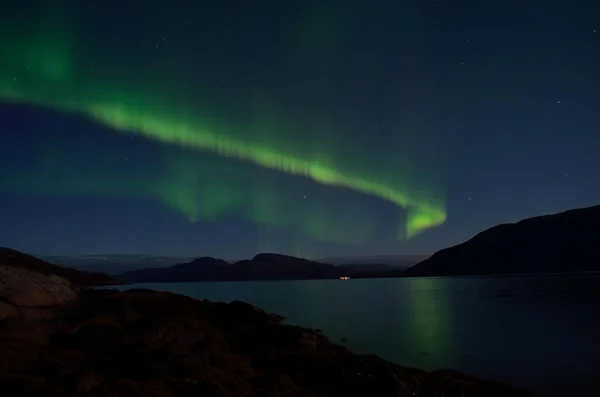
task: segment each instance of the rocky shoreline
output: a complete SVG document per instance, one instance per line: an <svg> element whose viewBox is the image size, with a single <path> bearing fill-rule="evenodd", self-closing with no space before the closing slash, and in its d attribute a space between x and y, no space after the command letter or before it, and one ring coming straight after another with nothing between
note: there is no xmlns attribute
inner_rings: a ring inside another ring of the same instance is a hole
<svg viewBox="0 0 600 397"><path fill-rule="evenodd" d="M343 347L334 344L314 330L281 324L282 318L241 302L227 304L199 301L175 294L144 290L116 291L112 290L92 291L84 290L79 300L61 309L47 310L4 319L0 327L0 387L3 396L266 396L479 396L526 396L530 394L497 383L489 382L452 371L427 372L391 364L375 356L354 355Z"/></svg>
<svg viewBox="0 0 600 397"><path fill-rule="evenodd" d="M390 363L376 356L355 354L333 343L316 330L283 324L283 318L242 302L220 303L201 301L172 293L135 289L126 291L85 289L60 276L39 273L0 261L0 390L3 397L43 396L48 397L84 396L97 397L167 397L302 396L479 397L532 396L530 394L500 383L490 382L449 370L427 372Z"/></svg>

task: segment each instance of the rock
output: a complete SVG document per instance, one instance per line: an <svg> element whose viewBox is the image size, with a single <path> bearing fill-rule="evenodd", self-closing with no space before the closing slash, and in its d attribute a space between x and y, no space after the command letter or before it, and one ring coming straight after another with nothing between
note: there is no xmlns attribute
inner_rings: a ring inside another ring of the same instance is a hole
<svg viewBox="0 0 600 397"><path fill-rule="evenodd" d="M302 332L299 339L299 342L301 345L310 349L316 349L317 347L317 337L315 334L308 332Z"/></svg>
<svg viewBox="0 0 600 397"><path fill-rule="evenodd" d="M20 315L18 308L7 300L7 302L0 301L0 320L9 317Z"/></svg>
<svg viewBox="0 0 600 397"><path fill-rule="evenodd" d="M21 269L25 269L48 276L55 275L66 279L78 286L104 285L119 284L116 280L106 274L100 273L91 273L58 266L44 261L33 256L7 248L0 247L0 265Z"/></svg>
<svg viewBox="0 0 600 397"><path fill-rule="evenodd" d="M54 275L47 276L30 270L0 265L0 296L16 306L45 307L63 305L77 298L78 294L78 288L74 286L67 280L61 277Z"/></svg>

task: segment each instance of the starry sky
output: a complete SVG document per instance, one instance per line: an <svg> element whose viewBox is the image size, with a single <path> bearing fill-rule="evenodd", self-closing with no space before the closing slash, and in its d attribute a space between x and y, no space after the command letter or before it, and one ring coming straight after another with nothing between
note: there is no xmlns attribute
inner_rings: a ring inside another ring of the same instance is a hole
<svg viewBox="0 0 600 397"><path fill-rule="evenodd" d="M357 255L430 253L461 241L494 224L600 203L597 175L600 170L600 4L592 0L571 2L528 0L411 0L393 1L310 0L212 1L172 0L11 0L2 3L0 17L0 245L44 255L136 253L185 256L208 255L238 260L265 251L315 258L334 255Z"/></svg>

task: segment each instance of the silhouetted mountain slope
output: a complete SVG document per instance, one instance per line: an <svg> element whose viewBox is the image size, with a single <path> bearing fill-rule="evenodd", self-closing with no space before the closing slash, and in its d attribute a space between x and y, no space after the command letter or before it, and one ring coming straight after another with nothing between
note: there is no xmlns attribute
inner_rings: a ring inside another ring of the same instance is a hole
<svg viewBox="0 0 600 397"><path fill-rule="evenodd" d="M174 282L197 281L223 281L264 280L319 279L338 278L342 276L353 276L356 272L351 269L346 269L332 265L307 260L290 256L267 253L257 254L253 259L240 261L232 264L223 260L212 258L199 258L191 262L162 268L143 269L125 272L116 277L121 281L128 282Z"/></svg>
<svg viewBox="0 0 600 397"><path fill-rule="evenodd" d="M117 279L126 282L170 282L191 281L210 280L215 278L219 274L226 271L231 265L226 261L209 257L202 257L194 260L188 263L179 264L167 267L149 268L127 271L117 276Z"/></svg>
<svg viewBox="0 0 600 397"><path fill-rule="evenodd" d="M427 259L431 255L421 254L405 254L403 255L388 255L354 256L327 257L320 259L316 259L316 261L336 265L341 265L347 267L353 268L360 271L371 271L388 270L405 269L415 265Z"/></svg>
<svg viewBox="0 0 600 397"><path fill-rule="evenodd" d="M18 251L7 248L0 247L0 265L25 269L40 273L44 275L49 275L53 274L62 277L79 286L101 285L118 283L114 278L102 273L93 273L62 267L49 263L30 255L22 253Z"/></svg>
<svg viewBox="0 0 600 397"><path fill-rule="evenodd" d="M434 276L457 275L536 273L586 271L600 271L600 205L588 208L576 209L556 214L526 219L514 224L504 224L493 227L456 246L441 250L428 259L407 270L405 276Z"/></svg>

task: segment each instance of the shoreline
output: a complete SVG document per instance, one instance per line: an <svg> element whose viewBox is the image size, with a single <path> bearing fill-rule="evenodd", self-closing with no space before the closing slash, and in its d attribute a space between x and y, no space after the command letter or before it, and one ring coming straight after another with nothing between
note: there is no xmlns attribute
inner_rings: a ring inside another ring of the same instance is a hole
<svg viewBox="0 0 600 397"><path fill-rule="evenodd" d="M29 310L27 320L14 318L12 328L2 328L2 339L12 341L9 345L3 344L1 357L11 357L12 362L0 366L0 386L19 395L29 395L35 391L50 396L67 396L78 390L96 397L114 395L174 396L189 393L210 396L345 396L350 394L360 396L415 396L530 397L529 393L498 382L489 381L450 370L426 371L394 364L373 355L357 355L344 347L333 343L325 336L312 329L284 324L282 316L267 313L257 307L238 301L227 303L202 301L172 293L136 288L123 291L112 289L84 289L76 301L38 318ZM52 377L45 372L50 362Z"/></svg>
<svg viewBox="0 0 600 397"><path fill-rule="evenodd" d="M208 280L187 280L165 281L120 281L98 284L92 284L84 286L88 288L134 285L141 284L166 284L189 283L204 283L249 282L275 282L298 281L336 280L343 281L347 281L369 279L390 279L433 278L437 279L442 278L500 278L529 277L554 277L584 275L600 275L600 271L576 271L574 272L559 272L537 273L521 273L499 274L471 274L428 276L389 276L385 277L379 276L353 276L346 280L340 280L340 278L301 278L279 279L230 279Z"/></svg>

